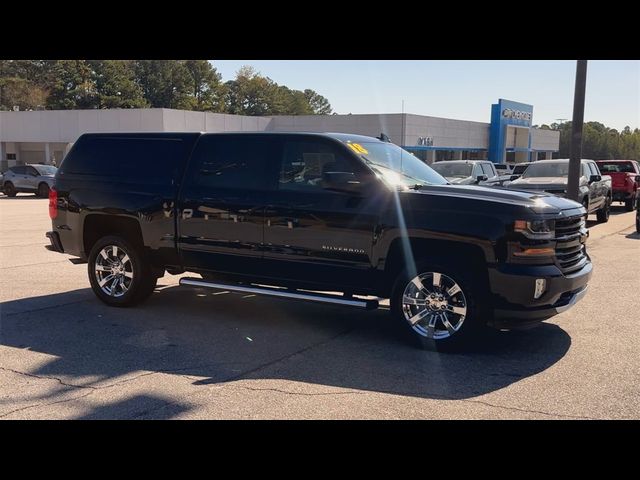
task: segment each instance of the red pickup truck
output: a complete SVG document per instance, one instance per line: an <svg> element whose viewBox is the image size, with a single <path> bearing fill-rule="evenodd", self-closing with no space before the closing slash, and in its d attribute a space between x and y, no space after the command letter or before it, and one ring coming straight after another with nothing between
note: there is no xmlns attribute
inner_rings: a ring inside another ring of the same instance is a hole
<svg viewBox="0 0 640 480"><path fill-rule="evenodd" d="M636 202L640 194L640 165L637 161L631 160L601 160L596 162L602 174L611 176L612 180L612 200L625 203L626 210L631 211L635 208Z"/></svg>

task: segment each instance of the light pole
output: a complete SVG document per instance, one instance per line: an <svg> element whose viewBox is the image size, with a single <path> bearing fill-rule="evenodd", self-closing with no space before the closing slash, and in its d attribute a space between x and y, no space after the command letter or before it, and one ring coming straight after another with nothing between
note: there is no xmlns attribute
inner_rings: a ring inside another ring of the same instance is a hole
<svg viewBox="0 0 640 480"><path fill-rule="evenodd" d="M579 202L579 184L581 164L582 148L582 138L584 114L586 84L587 60L577 60L574 101L571 131L570 156L568 178L567 197L571 199Z"/></svg>

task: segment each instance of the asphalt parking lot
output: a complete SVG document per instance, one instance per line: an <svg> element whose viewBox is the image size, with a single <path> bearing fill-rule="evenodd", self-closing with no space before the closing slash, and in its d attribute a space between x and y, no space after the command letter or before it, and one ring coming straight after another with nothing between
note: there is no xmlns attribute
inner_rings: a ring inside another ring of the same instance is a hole
<svg viewBox="0 0 640 480"><path fill-rule="evenodd" d="M50 228L46 200L22 194L13 200L0 195L0 418L7 419L219 419L343 419L594 418L640 418L640 236L635 234L634 215L616 206L608 224L590 226L589 250L595 269L589 292L581 303L538 328L519 332L501 332L476 352L452 355L420 351L405 343L390 326L385 310L370 312L233 293L223 293L178 287L178 276L166 275L148 302L134 309L108 308L97 300L89 288L85 265L72 265L66 256L46 251L44 233Z"/></svg>

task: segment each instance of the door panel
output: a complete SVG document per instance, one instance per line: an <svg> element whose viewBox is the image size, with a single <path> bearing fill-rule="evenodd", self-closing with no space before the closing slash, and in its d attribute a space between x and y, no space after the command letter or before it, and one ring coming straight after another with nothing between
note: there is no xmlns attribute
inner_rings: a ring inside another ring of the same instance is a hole
<svg viewBox="0 0 640 480"><path fill-rule="evenodd" d="M28 166L26 169L26 173L24 181L25 183L25 188L33 189L37 189L39 178L39 173L35 168Z"/></svg>
<svg viewBox="0 0 640 480"><path fill-rule="evenodd" d="M271 193L265 213L265 269L285 278L327 286L338 287L362 285L371 271L371 253L375 228L378 223L378 210L367 197L358 192L348 193L324 189L323 174L328 171L353 173L357 176L363 174L338 145L317 139L301 140L299 136L284 141L278 186L277 190Z"/></svg>
<svg viewBox="0 0 640 480"><path fill-rule="evenodd" d="M13 174L12 177L7 179L12 182L14 186L18 189L27 188L26 183L26 166L16 166L11 169Z"/></svg>
<svg viewBox="0 0 640 480"><path fill-rule="evenodd" d="M590 195L590 208L595 210L600 208L604 202L604 198L603 191L602 182L595 182L589 185ZM590 176L599 174L599 171L595 165L590 162L584 163L586 172L587 180L589 180Z"/></svg>
<svg viewBox="0 0 640 480"><path fill-rule="evenodd" d="M185 186L179 206L178 229L178 244L183 263L187 269L203 269L244 274L256 274L260 272L262 253L265 196L271 177L275 182L275 173L270 176L269 159L274 153L275 143L272 137L263 135L204 135L196 146L185 179Z"/></svg>

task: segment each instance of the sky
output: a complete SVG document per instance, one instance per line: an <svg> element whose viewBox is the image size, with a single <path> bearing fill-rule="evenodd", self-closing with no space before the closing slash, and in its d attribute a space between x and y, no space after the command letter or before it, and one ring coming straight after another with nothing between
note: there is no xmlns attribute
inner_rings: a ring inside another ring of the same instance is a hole
<svg viewBox="0 0 640 480"><path fill-rule="evenodd" d="M576 61L504 61L472 60L458 61L373 61L289 60L267 61L263 60L217 61L212 63L222 75L224 81L234 78L236 72L242 65L251 65L263 75L291 88L301 90L309 87L327 98L337 113L401 113L403 99L405 113L409 113L466 120L490 122L490 105L502 98L533 105L533 124L549 124L561 119L572 119ZM600 61L588 62L585 113L585 121L598 121L619 130L625 127L640 128L640 61Z"/></svg>

